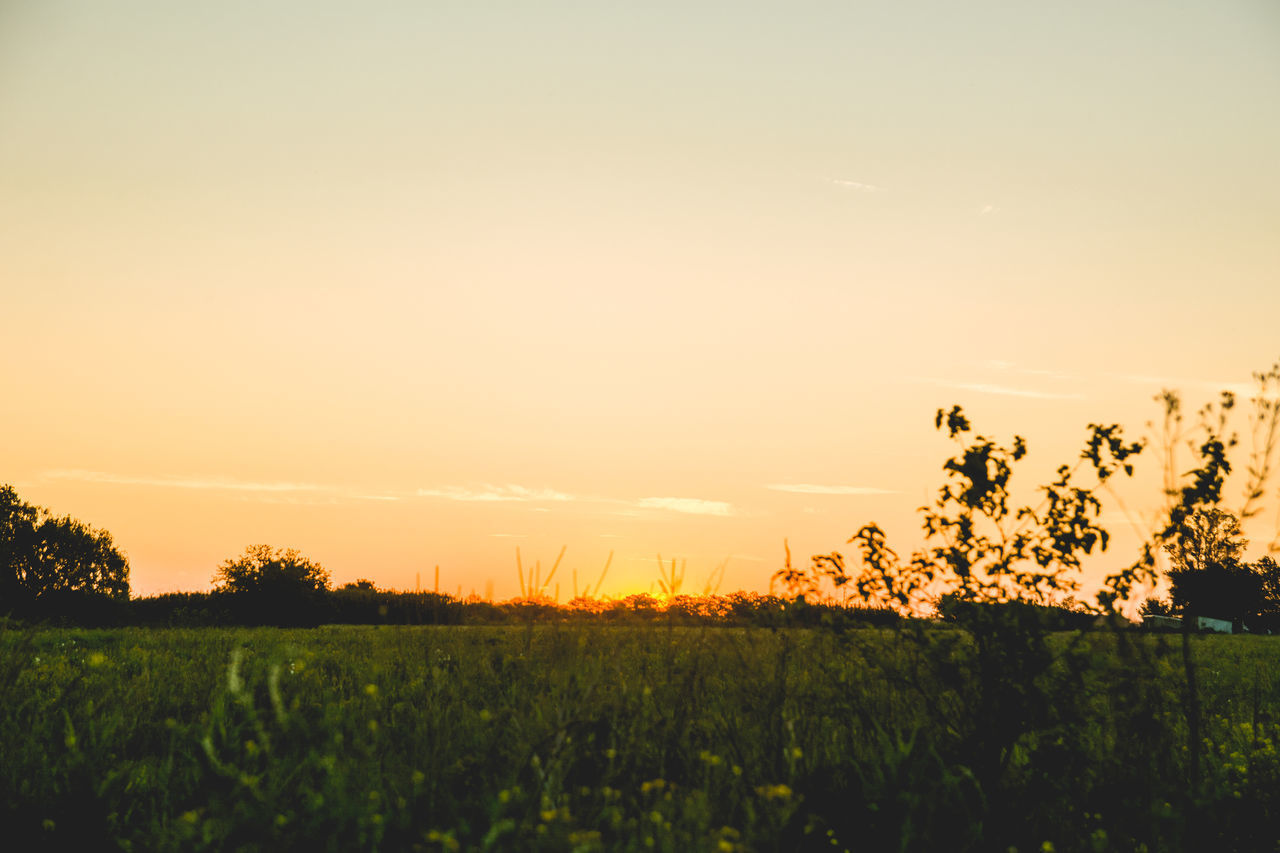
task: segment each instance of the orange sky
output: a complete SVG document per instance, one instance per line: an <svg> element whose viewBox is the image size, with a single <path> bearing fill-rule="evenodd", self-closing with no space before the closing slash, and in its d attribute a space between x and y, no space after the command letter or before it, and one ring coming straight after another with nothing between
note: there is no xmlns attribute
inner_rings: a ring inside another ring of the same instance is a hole
<svg viewBox="0 0 1280 853"><path fill-rule="evenodd" d="M1280 351L1280 13L1266 0L1197 0L1185 4L1080 2L1052 9L1009 3L594 4L231 2L205 7L145 0L99 3L47 0L0 8L0 336L6 351L0 476L28 499L110 530L131 561L134 593L207 588L216 564L258 541L303 550L341 582L362 577L408 589L439 565L444 589L516 594L515 549L548 565L566 544L563 596L573 567L590 576L616 551L605 593L645 590L657 577L655 554L687 559L691 589L729 557L723 589L766 589L788 536L798 558L839 547L864 522L878 518L908 551L949 447L931 429L934 408L961 402L987 432L1030 438L1029 483L1073 456L1087 422L1122 420L1140 432L1161 386L1182 387L1193 400L1271 364Z"/></svg>

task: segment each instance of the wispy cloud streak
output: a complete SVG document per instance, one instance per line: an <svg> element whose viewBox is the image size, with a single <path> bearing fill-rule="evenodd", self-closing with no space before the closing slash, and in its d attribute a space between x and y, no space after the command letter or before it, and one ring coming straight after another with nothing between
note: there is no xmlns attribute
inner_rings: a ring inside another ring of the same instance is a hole
<svg viewBox="0 0 1280 853"><path fill-rule="evenodd" d="M829 178L829 182L834 185L842 188L871 193L878 192L883 192L885 188L872 184L845 179Z"/></svg>
<svg viewBox="0 0 1280 853"><path fill-rule="evenodd" d="M648 497L638 501L637 506L646 509L658 509L690 514L716 516L729 516L735 514L732 505L726 502L691 498L665 497Z"/></svg>
<svg viewBox="0 0 1280 853"><path fill-rule="evenodd" d="M449 487L433 489L419 488L416 494L421 497L434 497L463 502L561 502L575 500L574 496L548 489L533 489L516 484L494 485L486 484L479 488Z"/></svg>

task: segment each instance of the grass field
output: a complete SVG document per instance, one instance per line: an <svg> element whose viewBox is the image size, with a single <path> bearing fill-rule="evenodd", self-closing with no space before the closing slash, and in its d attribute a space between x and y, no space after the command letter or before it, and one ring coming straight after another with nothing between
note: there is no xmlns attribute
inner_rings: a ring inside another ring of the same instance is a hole
<svg viewBox="0 0 1280 853"><path fill-rule="evenodd" d="M995 643L959 630L940 627L835 631L532 625L520 627L339 627L315 629L55 630L0 632L0 805L7 849L656 850L1059 850L1276 849L1280 833L1279 637L1195 637L1204 735L1197 778L1190 768L1179 638L1113 632L1012 636Z"/></svg>

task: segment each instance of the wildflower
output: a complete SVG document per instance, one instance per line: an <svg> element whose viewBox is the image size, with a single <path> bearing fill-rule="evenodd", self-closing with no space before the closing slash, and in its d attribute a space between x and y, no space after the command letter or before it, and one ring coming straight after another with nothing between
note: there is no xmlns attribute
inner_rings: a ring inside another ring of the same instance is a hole
<svg viewBox="0 0 1280 853"><path fill-rule="evenodd" d="M442 833L436 830L431 830L426 835L426 840L430 843L435 843L440 845L443 850L452 851L456 851L460 849L460 843L449 834Z"/></svg>
<svg viewBox="0 0 1280 853"><path fill-rule="evenodd" d="M788 786L784 784L761 786L756 788L756 793L768 800L779 799L787 799L791 797L793 793L792 789Z"/></svg>
<svg viewBox="0 0 1280 853"><path fill-rule="evenodd" d="M94 652L88 657L87 662L90 667L98 667L102 665L106 662L106 656L100 652Z"/></svg>
<svg viewBox="0 0 1280 853"><path fill-rule="evenodd" d="M411 775L412 782L415 786L420 785L424 782L426 777L424 773L420 770L415 769Z"/></svg>
<svg viewBox="0 0 1280 853"><path fill-rule="evenodd" d="M607 759L612 760L616 757L616 749L611 748L604 750L604 755Z"/></svg>
<svg viewBox="0 0 1280 853"><path fill-rule="evenodd" d="M478 714L479 718L482 722L489 722L492 718L491 712L487 709L481 709Z"/></svg>
<svg viewBox="0 0 1280 853"><path fill-rule="evenodd" d="M365 685L364 690L366 695L372 698L377 696L378 690L377 685L370 683Z"/></svg>

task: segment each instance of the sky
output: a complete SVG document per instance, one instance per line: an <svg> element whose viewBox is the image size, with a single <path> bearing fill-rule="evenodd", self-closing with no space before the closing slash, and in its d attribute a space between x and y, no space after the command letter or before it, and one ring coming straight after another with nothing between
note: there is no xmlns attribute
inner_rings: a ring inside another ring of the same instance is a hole
<svg viewBox="0 0 1280 853"><path fill-rule="evenodd" d="M1027 437L1029 486L1075 456L1088 422L1122 422L1140 436L1161 387L1178 388L1194 403L1271 365L1280 355L1280 13L1270 0L1015 2L335 2L8 0L0 8L0 413L0 478L27 500L108 530L130 559L133 594L208 589L215 567L255 542L297 548L343 582L365 577L386 588L440 590L517 595L516 554L545 568L567 547L558 579L562 601L613 558L602 595L648 591L658 578L657 555L687 561L686 590L697 592L727 558L721 590L767 590L788 541L798 562L836 548L874 519L904 553L919 545L917 507L933 498L950 445L932 429L935 409L960 403L987 435ZM1155 492L1135 485L1134 507Z"/></svg>

